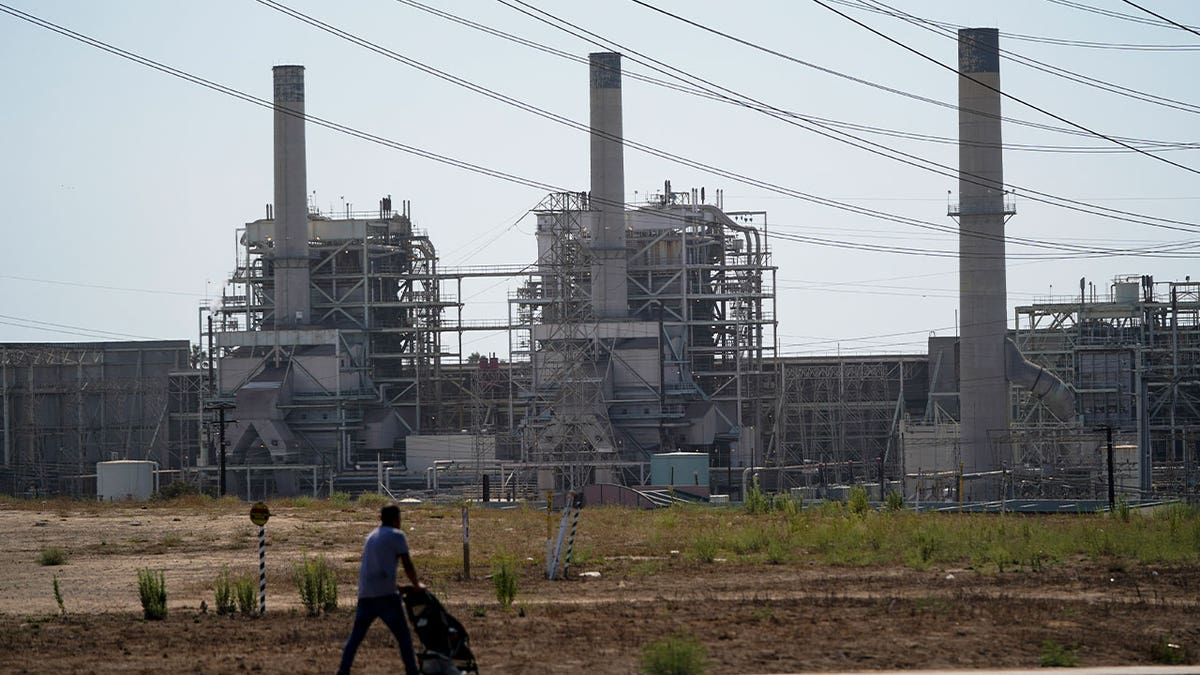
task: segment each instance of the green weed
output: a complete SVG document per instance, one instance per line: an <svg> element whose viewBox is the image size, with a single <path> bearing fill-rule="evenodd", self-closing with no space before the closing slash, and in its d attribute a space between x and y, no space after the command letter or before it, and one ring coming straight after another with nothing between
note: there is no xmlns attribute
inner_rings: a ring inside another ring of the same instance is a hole
<svg viewBox="0 0 1200 675"><path fill-rule="evenodd" d="M1075 667L1079 665L1079 661L1075 647L1065 646L1053 640L1046 640L1042 642L1039 663L1043 667Z"/></svg>
<svg viewBox="0 0 1200 675"><path fill-rule="evenodd" d="M228 568L225 567L217 578L214 587L215 604L217 615L223 615L232 614L236 608L236 604L233 586L230 577Z"/></svg>
<svg viewBox="0 0 1200 675"><path fill-rule="evenodd" d="M162 572L149 569L140 569L137 571L138 577L138 586L140 601L143 609L144 619L149 620L163 620L167 614L167 595L164 576Z"/></svg>
<svg viewBox="0 0 1200 675"><path fill-rule="evenodd" d="M502 607L507 609L513 604L518 588L518 579L515 567L515 561L511 556L503 555L497 559L493 573L493 585L497 600Z"/></svg>
<svg viewBox="0 0 1200 675"><path fill-rule="evenodd" d="M1179 665L1189 663L1191 659L1189 651L1180 644L1169 640L1163 637L1151 646L1150 653L1151 659L1156 663L1171 665Z"/></svg>
<svg viewBox="0 0 1200 675"><path fill-rule="evenodd" d="M360 507L373 509L377 510L390 503L390 499L384 495L376 493L362 493L357 497L357 502Z"/></svg>
<svg viewBox="0 0 1200 675"><path fill-rule="evenodd" d="M866 489L860 486L853 486L850 490L847 502L847 507L852 514L860 516L865 515L870 508L869 500Z"/></svg>
<svg viewBox="0 0 1200 675"><path fill-rule="evenodd" d="M697 675L706 672L707 655L704 646L692 638L684 636L676 636L661 639L650 643L643 647L641 658L642 671L648 675Z"/></svg>
<svg viewBox="0 0 1200 675"><path fill-rule="evenodd" d="M233 590L238 610L244 615L253 615L258 612L259 606L254 579L249 575L238 577L233 583ZM323 606L326 611L336 607L336 581L333 581L333 602L332 607Z"/></svg>
<svg viewBox="0 0 1200 675"><path fill-rule="evenodd" d="M66 615L65 608L60 586L58 574L54 574L52 579L53 583L53 592L56 603L60 611L60 615L64 616Z"/></svg>
<svg viewBox="0 0 1200 675"><path fill-rule="evenodd" d="M57 566L65 564L68 558L66 550L60 547L52 546L42 550L39 555L39 563L43 566Z"/></svg>
<svg viewBox="0 0 1200 675"><path fill-rule="evenodd" d="M295 565L295 579L300 596L309 616L317 616L323 611L327 613L337 608L337 581L335 571L323 555L311 559L306 555L301 563Z"/></svg>
<svg viewBox="0 0 1200 675"><path fill-rule="evenodd" d="M706 534L700 534L692 543L691 547L693 555L697 561L707 563L711 563L715 560L719 547L716 537Z"/></svg>

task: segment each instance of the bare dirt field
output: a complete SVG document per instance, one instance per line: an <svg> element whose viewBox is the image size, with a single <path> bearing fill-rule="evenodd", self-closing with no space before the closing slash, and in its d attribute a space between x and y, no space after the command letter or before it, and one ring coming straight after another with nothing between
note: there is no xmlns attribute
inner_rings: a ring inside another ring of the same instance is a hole
<svg viewBox="0 0 1200 675"><path fill-rule="evenodd" d="M931 668L1036 668L1049 640L1073 651L1082 666L1155 663L1155 646L1170 641L1193 653L1200 640L1200 571L1193 565L1100 562L1083 556L1039 568L1002 571L962 567L836 566L799 556L777 564L735 557L697 560L678 548L692 533L671 541L640 526L652 514L611 509L584 510L571 580L545 581L538 551L544 551L546 516L535 508L471 509L473 577L463 580L460 509L422 506L405 510L404 523L421 577L468 628L482 673L636 673L643 646L664 635L688 636L706 647L710 672L734 673ZM109 672L334 672L351 620L360 539L375 525L377 507L320 504L274 505L267 529L268 611L264 617L217 616L212 609L214 580L225 565L237 575L257 571L257 528L248 521L248 506L234 501L184 501L118 506L73 502L0 502L0 673ZM292 566L306 555L322 555L338 568L342 608L317 618L306 617L294 584ZM402 671L391 636L377 623L359 653L355 672L380 673ZM163 621L143 621L137 591L137 569L163 570L168 592L169 616ZM519 588L513 608L501 609L487 575L499 554L518 560ZM42 566L39 556L51 546L66 551L65 565ZM62 616L52 591L57 574L66 614Z"/></svg>

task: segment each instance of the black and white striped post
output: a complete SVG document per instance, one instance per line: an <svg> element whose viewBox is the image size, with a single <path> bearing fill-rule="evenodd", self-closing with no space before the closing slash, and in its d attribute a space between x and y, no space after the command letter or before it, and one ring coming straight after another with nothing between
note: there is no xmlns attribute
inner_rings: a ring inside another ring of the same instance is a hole
<svg viewBox="0 0 1200 675"><path fill-rule="evenodd" d="M271 515L266 504L258 501L251 509L250 516L252 523L259 526L259 609L260 615L265 614L266 605L265 596L266 579L265 574L265 525Z"/></svg>
<svg viewBox="0 0 1200 675"><path fill-rule="evenodd" d="M567 548L564 560L563 575L564 580L569 578L569 569L571 564L573 549L581 508L581 504L577 495L572 493L568 496L575 501L570 505L574 508L572 516L572 521L569 534Z"/></svg>

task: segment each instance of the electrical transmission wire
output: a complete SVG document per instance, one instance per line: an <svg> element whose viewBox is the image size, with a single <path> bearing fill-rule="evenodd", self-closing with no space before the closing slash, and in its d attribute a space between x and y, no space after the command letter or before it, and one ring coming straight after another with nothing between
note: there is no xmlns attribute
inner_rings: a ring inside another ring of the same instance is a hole
<svg viewBox="0 0 1200 675"><path fill-rule="evenodd" d="M1174 27L1170 23L1163 21L1157 21L1138 16L1101 8L1070 0L1047 0L1048 2L1075 9L1108 17L1141 24L1159 27Z"/></svg>
<svg viewBox="0 0 1200 675"><path fill-rule="evenodd" d="M449 21L556 57L586 65L587 58L518 36L412 0L394 0L400 3ZM775 110L780 114L797 119L884 136L949 145L959 145L959 139L870 125L853 123L780 109ZM1110 145L1096 146L1029 144L1005 142L999 146L1005 149L1025 152L1099 154L1130 153L1127 149ZM626 70L621 76L678 92L728 104L737 103L702 89ZM1158 152L1200 149L1200 143L1188 143L1126 139L1130 143ZM1022 120L1001 117L1004 121L1016 124L1027 124ZM1056 127L1055 131L1079 134L1076 130ZM957 109L954 104L929 100L942 106ZM761 107L747 101L748 107ZM987 144L973 142L970 144L982 146ZM1030 124L1038 128L1046 126Z"/></svg>
<svg viewBox="0 0 1200 675"><path fill-rule="evenodd" d="M676 78L689 78L737 97L732 99L724 94L717 94L740 106L745 99L760 104L757 111L803 129L890 159L954 179L961 180L990 187L991 183L982 177L958 171L951 167L841 132L830 130L817 130L776 113L776 109L723 86L716 84L612 41L521 0L496 0L500 3L539 21L605 49L618 48L635 62ZM1009 185L1024 196L1033 200L1093 215L1177 231L1194 232L1198 225L1192 222L1161 218L1082 202L1019 186ZM631 1L695 26L745 44L751 43L671 13L638 0ZM514 6L513 2L529 10ZM629 52L639 58L629 57Z"/></svg>
<svg viewBox="0 0 1200 675"><path fill-rule="evenodd" d="M814 3L895 45L913 54L942 68L950 71L1006 98L1037 111L1052 118L1086 132L1094 136L1127 148L1158 161L1200 176L1200 170L1176 162L1135 147L1114 137L1097 132L1085 126L1062 117L1026 100L986 84L967 74L963 73L956 67L949 66L930 56L852 17L820 0L810 0Z"/></svg>
<svg viewBox="0 0 1200 675"><path fill-rule="evenodd" d="M1200 114L1200 105L1145 92L1088 76L1016 53L999 47L996 52L1012 61L1033 69L1083 85L1128 98L1192 114ZM862 0L864 6L872 8L882 14L900 19L906 22L957 42L958 36L955 29L946 27L941 23L913 15L881 2L873 0Z"/></svg>
<svg viewBox="0 0 1200 675"><path fill-rule="evenodd" d="M588 133L599 133L584 124L534 106L524 101L508 96L440 70L324 22L274 0L256 0L261 4L342 39L441 79L463 87L471 91L552 121ZM747 184L840 209L887 219L921 228L944 232L959 233L958 229L951 227L864 208L812 195L689 159L626 138L610 138L651 155ZM1039 240L1008 237L1012 242L1064 251L1076 251L1089 255L1126 255L1130 252L1072 246ZM907 247L893 247L898 252L913 253L920 250ZM982 237L1000 240L1002 236L989 233L976 233ZM956 178L952 172L944 174Z"/></svg>
<svg viewBox="0 0 1200 675"><path fill-rule="evenodd" d="M1200 51L1200 45L1190 44L1158 44L1118 43L1060 38L1000 31L1001 36L1013 40L1101 50L1170 52L1175 51ZM827 0L832 3L851 8L883 14L889 14L887 11L872 7L859 0ZM950 29L961 29L967 26L942 21L928 20L931 24Z"/></svg>
<svg viewBox="0 0 1200 675"><path fill-rule="evenodd" d="M124 338L131 338L143 340L162 340L158 338L77 326L44 321L15 316L0 314L0 319L7 319L11 321L0 321L1 324L50 332L58 332L89 337L102 337L106 339L111 339L115 337ZM21 324L11 322L23 322Z"/></svg>
<svg viewBox="0 0 1200 675"><path fill-rule="evenodd" d="M273 102L259 98L128 51L53 23L4 4L0 4L0 11L68 38L88 45L159 72L266 109L275 110ZM299 117L319 126L386 147L483 175L548 192L570 192L561 187L459 160L385 138L309 114L299 114L289 110L281 109L286 114ZM842 204L834 206L852 212L902 223L932 225L919 220ZM890 253L904 247L885 247L831 240L827 242L810 237L811 244ZM1089 255L1127 255L1126 251L1088 251ZM818 203L837 204L831 200L807 196ZM918 249L903 251L911 255L922 254ZM1069 259L1077 256L1062 255L1057 259ZM777 186L772 186L776 191L783 190Z"/></svg>
<svg viewBox="0 0 1200 675"><path fill-rule="evenodd" d="M1171 25L1172 26L1191 33L1200 37L1200 32L1189 26L1184 25L1144 7L1130 0L1123 0L1126 4L1153 16Z"/></svg>

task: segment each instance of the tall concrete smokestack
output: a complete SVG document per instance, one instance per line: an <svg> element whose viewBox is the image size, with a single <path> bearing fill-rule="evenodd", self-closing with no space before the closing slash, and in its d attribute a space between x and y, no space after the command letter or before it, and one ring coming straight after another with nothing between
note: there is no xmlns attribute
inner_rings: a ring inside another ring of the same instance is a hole
<svg viewBox="0 0 1200 675"><path fill-rule="evenodd" d="M1005 351L1007 312L1004 229L1007 215L1004 193L1000 114L1001 110L998 40L998 30L993 28L960 29L959 34L959 146L960 308L960 374L959 394L961 417L961 458L966 472L986 471L1000 467L993 443L1008 431L1010 422L1009 384L1006 378Z"/></svg>
<svg viewBox="0 0 1200 675"><path fill-rule="evenodd" d="M620 54L607 52L589 54L590 73L591 177L591 207L594 217L591 231L593 256L591 289L593 313L599 318L619 318L628 316L625 242L624 181Z"/></svg>
<svg viewBox="0 0 1200 675"><path fill-rule="evenodd" d="M273 67L274 85L274 255L273 259L275 328L306 326L310 320L308 225L304 107L304 67L295 65L283 65Z"/></svg>

